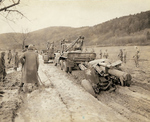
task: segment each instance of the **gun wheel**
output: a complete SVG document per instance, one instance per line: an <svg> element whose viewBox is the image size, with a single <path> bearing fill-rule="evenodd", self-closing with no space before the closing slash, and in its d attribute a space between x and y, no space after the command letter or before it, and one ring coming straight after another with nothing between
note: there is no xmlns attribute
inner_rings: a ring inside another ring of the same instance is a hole
<svg viewBox="0 0 150 122"><path fill-rule="evenodd" d="M63 63L63 71L68 72L69 70L69 66L68 68L65 60Z"/></svg>
<svg viewBox="0 0 150 122"><path fill-rule="evenodd" d="M96 97L96 95L93 88L91 84L88 80L82 80L81 84L85 90L95 97Z"/></svg>
<svg viewBox="0 0 150 122"><path fill-rule="evenodd" d="M69 68L69 72L71 75L72 71L72 67L68 67Z"/></svg>
<svg viewBox="0 0 150 122"><path fill-rule="evenodd" d="M63 70L63 62L64 61L60 60L60 69Z"/></svg>

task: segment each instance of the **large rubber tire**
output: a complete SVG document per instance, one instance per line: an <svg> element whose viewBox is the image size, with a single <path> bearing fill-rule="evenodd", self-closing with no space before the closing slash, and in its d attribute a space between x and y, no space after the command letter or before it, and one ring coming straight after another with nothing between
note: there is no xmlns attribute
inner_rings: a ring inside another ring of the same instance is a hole
<svg viewBox="0 0 150 122"><path fill-rule="evenodd" d="M57 66L57 63L54 62L54 66Z"/></svg>
<svg viewBox="0 0 150 122"><path fill-rule="evenodd" d="M72 67L69 67L69 72L71 75L72 71Z"/></svg>
<svg viewBox="0 0 150 122"><path fill-rule="evenodd" d="M85 90L95 97L96 97L96 95L93 89L91 83L87 80L85 79L81 81L81 84Z"/></svg>
<svg viewBox="0 0 150 122"><path fill-rule="evenodd" d="M66 61L63 61L63 71L67 72L68 74L69 68L70 67L67 67Z"/></svg>
<svg viewBox="0 0 150 122"><path fill-rule="evenodd" d="M63 62L64 61L60 60L60 69L63 70Z"/></svg>
<svg viewBox="0 0 150 122"><path fill-rule="evenodd" d="M55 59L53 60L54 66L57 66L57 64L55 60L57 59Z"/></svg>
<svg viewBox="0 0 150 122"><path fill-rule="evenodd" d="M48 61L44 61L44 64L48 63Z"/></svg>
<svg viewBox="0 0 150 122"><path fill-rule="evenodd" d="M57 67L57 64L55 60L53 62L55 67L56 65Z"/></svg>
<svg viewBox="0 0 150 122"><path fill-rule="evenodd" d="M98 84L102 87L106 87L109 83L108 81L106 82L101 82Z"/></svg>

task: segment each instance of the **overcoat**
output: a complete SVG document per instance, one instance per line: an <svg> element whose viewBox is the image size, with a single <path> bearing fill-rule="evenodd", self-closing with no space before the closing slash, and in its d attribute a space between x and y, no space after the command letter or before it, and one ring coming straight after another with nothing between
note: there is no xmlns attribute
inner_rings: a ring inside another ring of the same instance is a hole
<svg viewBox="0 0 150 122"><path fill-rule="evenodd" d="M14 61L15 59L15 63L14 64L17 69L18 67L19 62L19 58L18 54L15 54Z"/></svg>
<svg viewBox="0 0 150 122"><path fill-rule="evenodd" d="M22 83L38 83L38 71L39 63L38 54L36 53L32 50L29 50L23 54L20 58L20 60L23 66L22 67Z"/></svg>

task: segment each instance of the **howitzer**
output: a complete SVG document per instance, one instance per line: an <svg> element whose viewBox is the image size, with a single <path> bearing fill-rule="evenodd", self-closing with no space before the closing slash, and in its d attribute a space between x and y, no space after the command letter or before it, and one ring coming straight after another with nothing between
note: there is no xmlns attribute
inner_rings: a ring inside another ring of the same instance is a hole
<svg viewBox="0 0 150 122"><path fill-rule="evenodd" d="M119 65L120 67L122 62L120 60L113 63L110 63L108 59L101 59L99 60L95 60L88 63L82 64L79 65L79 66L81 70L84 70L85 77L87 81L85 82L90 82L91 86L95 92L95 93L99 93L102 90L106 90L111 88L115 88L115 85L118 84L122 86L130 86L132 77L131 76L131 75L125 72L120 70ZM82 83L83 88L84 87L84 83Z"/></svg>

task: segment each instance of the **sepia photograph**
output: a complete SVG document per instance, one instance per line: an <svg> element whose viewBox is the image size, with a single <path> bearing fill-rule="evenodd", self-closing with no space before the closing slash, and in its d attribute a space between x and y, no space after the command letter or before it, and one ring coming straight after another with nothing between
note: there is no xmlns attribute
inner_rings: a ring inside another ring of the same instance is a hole
<svg viewBox="0 0 150 122"><path fill-rule="evenodd" d="M0 122L150 122L150 0L0 0Z"/></svg>

